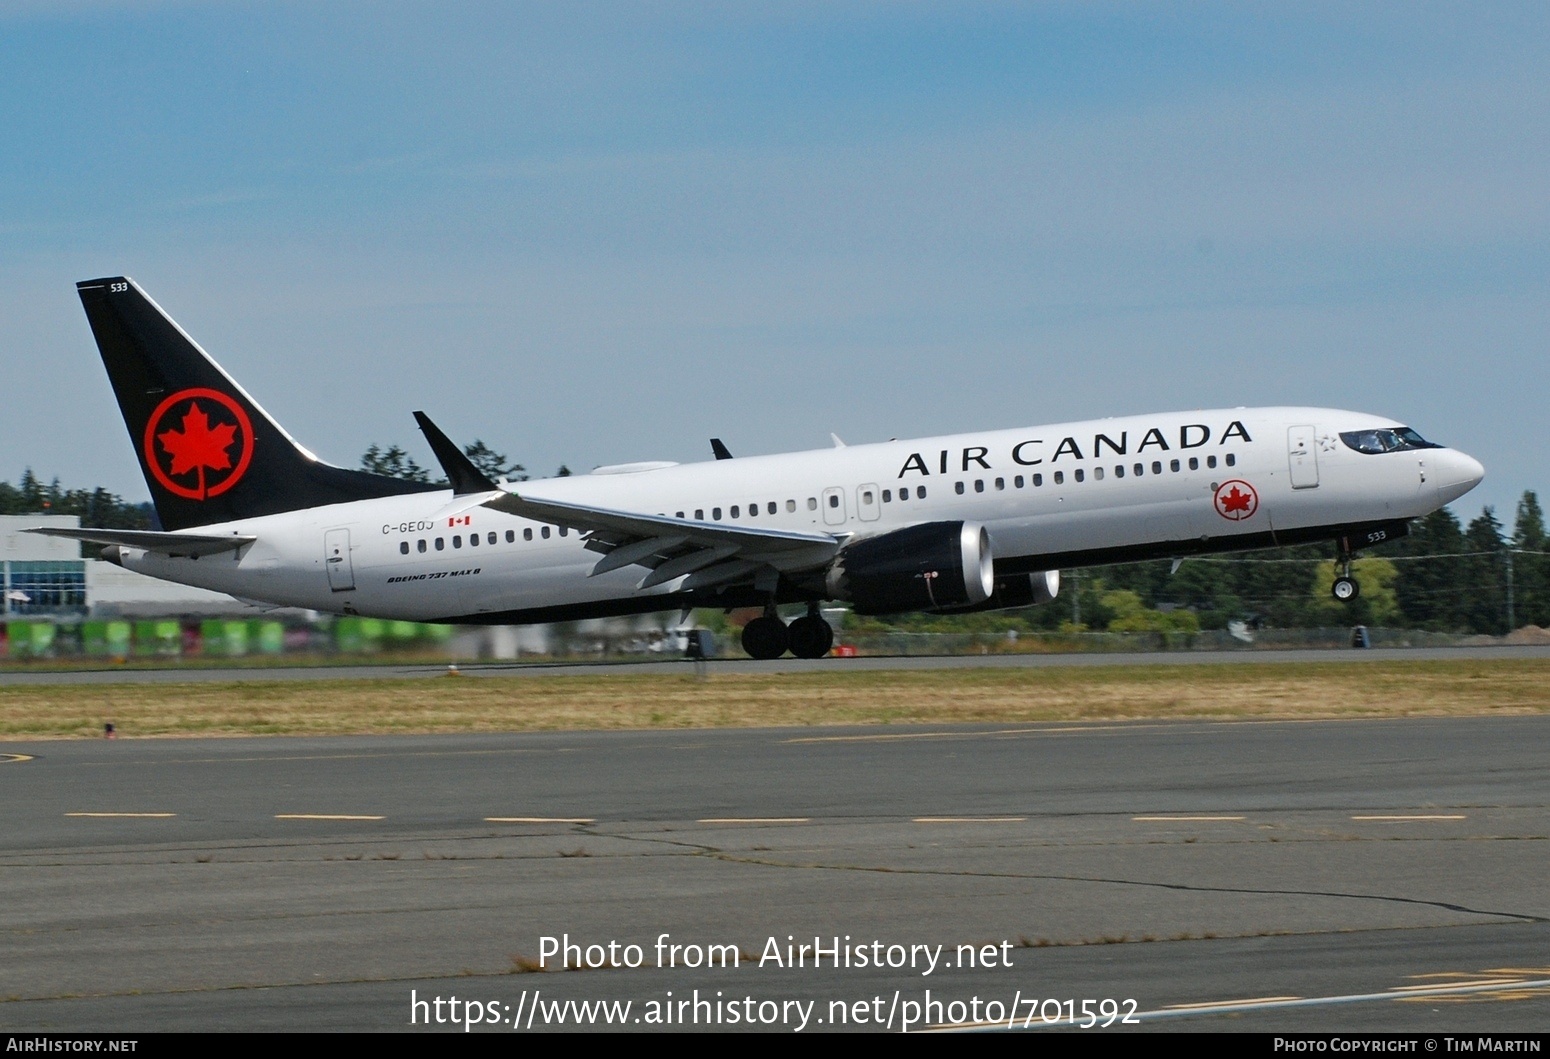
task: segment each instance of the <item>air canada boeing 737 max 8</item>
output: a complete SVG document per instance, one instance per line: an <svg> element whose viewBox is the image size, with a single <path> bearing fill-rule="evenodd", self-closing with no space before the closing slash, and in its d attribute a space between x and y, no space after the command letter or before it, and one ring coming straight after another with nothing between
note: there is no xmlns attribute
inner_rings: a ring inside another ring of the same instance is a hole
<svg viewBox="0 0 1550 1059"><path fill-rule="evenodd" d="M1356 596L1348 561L1355 550L1403 535L1409 522L1467 493L1484 475L1479 462L1383 417L1331 409L1284 407L1170 413L993 431L735 459L718 440L713 461L689 465L655 462L599 468L587 475L517 484L490 481L422 412L415 415L451 484L415 483L327 465L296 442L135 284L123 277L84 281L77 286L154 501L161 531L37 529L102 545L104 557L136 571L273 605L428 622L527 623L697 607L764 607L744 631L743 646L754 657L822 657L833 644L818 604L846 600L858 613L957 612L1023 606L1055 597L1059 568L1334 540L1344 563L1332 591L1341 600ZM781 603L806 603L807 615L786 624L775 613Z"/></svg>

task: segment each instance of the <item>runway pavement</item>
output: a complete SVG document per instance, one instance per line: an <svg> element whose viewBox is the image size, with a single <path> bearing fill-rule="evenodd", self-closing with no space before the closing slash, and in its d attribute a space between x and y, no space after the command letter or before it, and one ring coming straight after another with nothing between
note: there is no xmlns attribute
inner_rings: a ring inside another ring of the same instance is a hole
<svg viewBox="0 0 1550 1059"><path fill-rule="evenodd" d="M844 672L862 670L1010 668L1221 664L1360 663L1402 660L1426 661L1524 659L1550 659L1550 645L1348 650L1261 650L926 656L873 656L850 658L755 660L744 658L714 660L706 664L716 673ZM316 681L356 679L417 679L446 675L448 665L244 666L206 668L177 666L149 669L117 667L44 671L15 667L0 670L0 685L223 682L238 681ZM462 663L457 668L466 675L531 676L639 675L666 673L692 664L674 657L650 661Z"/></svg>
<svg viewBox="0 0 1550 1059"><path fill-rule="evenodd" d="M1258 723L1173 722L303 739L68 741L0 744L0 934L0 1027L8 1030L317 1029L452 1029L475 1013L509 1032L616 1018L633 1030L682 1019L721 1028L911 1028L991 1019L1038 1027L1054 1013L1138 1019L1131 1029L1542 1030L1550 1023L1549 716ZM638 964L558 972L567 941L573 963ZM580 1010L565 1001L630 1005Z"/></svg>

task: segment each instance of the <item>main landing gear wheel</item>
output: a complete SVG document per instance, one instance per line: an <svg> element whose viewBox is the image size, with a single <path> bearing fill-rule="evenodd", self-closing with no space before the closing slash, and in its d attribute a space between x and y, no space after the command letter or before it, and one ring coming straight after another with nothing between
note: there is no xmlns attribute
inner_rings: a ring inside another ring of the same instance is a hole
<svg viewBox="0 0 1550 1059"><path fill-rule="evenodd" d="M748 622L743 631L741 641L745 652L753 658L763 660L777 659L785 653L790 643L790 635L787 627L777 616L765 615Z"/></svg>
<svg viewBox="0 0 1550 1059"><path fill-rule="evenodd" d="M834 639L832 627L822 617L815 615L808 615L793 621L788 628L789 646L792 654L799 658L814 659L825 657L832 648Z"/></svg>

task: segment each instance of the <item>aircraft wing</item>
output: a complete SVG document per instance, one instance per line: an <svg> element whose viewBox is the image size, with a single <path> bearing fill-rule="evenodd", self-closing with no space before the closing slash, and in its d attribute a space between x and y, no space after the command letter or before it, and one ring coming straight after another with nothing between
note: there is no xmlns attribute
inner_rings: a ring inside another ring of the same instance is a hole
<svg viewBox="0 0 1550 1059"><path fill-rule="evenodd" d="M508 514L577 529L585 535L587 549L604 553L591 572L593 576L636 564L648 571L637 587L643 590L685 576L684 590L763 580L779 573L819 569L838 552L842 539L831 534L727 525L609 509L524 496L512 490L487 499L482 505Z"/></svg>
<svg viewBox="0 0 1550 1059"><path fill-rule="evenodd" d="M258 538L248 535L203 535L173 532L111 529L38 527L26 529L27 532L106 545L118 545L170 556L196 557L237 550L253 542Z"/></svg>

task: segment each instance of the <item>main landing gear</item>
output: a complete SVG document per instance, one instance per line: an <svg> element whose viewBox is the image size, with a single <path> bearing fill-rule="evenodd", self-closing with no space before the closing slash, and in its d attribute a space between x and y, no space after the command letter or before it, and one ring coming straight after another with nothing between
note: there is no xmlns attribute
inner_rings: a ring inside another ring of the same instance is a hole
<svg viewBox="0 0 1550 1059"><path fill-rule="evenodd" d="M1333 597L1339 602L1348 602L1356 599L1360 593L1359 584L1351 575L1352 552L1343 538L1340 543L1340 555L1336 562L1340 572L1334 581L1331 589Z"/></svg>
<svg viewBox="0 0 1550 1059"><path fill-rule="evenodd" d="M798 658L816 659L826 656L833 646L833 629L819 614L818 606L816 602L809 604L808 614L791 622L788 627L778 616L772 603L763 615L749 622L744 628L742 635L742 647L752 658L764 660L779 658L788 650Z"/></svg>

